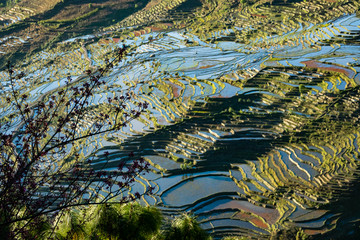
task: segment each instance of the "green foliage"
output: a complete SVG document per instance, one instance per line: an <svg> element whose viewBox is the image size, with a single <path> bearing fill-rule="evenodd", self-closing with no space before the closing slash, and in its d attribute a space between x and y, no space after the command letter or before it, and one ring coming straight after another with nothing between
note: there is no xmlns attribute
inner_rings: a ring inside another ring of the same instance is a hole
<svg viewBox="0 0 360 240"><path fill-rule="evenodd" d="M211 239L207 233L199 226L199 224L193 216L187 214L183 214L183 215L179 217L174 220L170 229L166 232L165 233L165 240L204 240Z"/></svg>
<svg viewBox="0 0 360 240"><path fill-rule="evenodd" d="M58 223L57 237L60 239L85 239L87 235L86 230L85 232L84 222L80 221L80 215L78 212L74 211L68 211L63 214L57 219Z"/></svg>
<svg viewBox="0 0 360 240"><path fill-rule="evenodd" d="M1 226L0 229L0 239L6 239L6 238L9 234L10 233L10 229L9 225L4 225L6 226ZM2 211L0 211L0 222L4 222L6 218L5 215L6 214Z"/></svg>
<svg viewBox="0 0 360 240"><path fill-rule="evenodd" d="M227 236L229 237L225 237L221 240L246 240L249 239L245 237L233 236Z"/></svg>
<svg viewBox="0 0 360 240"><path fill-rule="evenodd" d="M272 240L305 240L310 238L304 233L305 232L301 229L296 227L290 227L292 228L285 229L278 231L269 238Z"/></svg>
<svg viewBox="0 0 360 240"><path fill-rule="evenodd" d="M21 1L19 0L7 0L6 2L6 6L9 7L10 7L18 3L19 2Z"/></svg>
<svg viewBox="0 0 360 240"><path fill-rule="evenodd" d="M5 231L11 230L13 232L14 229L21 229L25 232L27 232L23 235L26 236L26 239L36 239L40 240L45 239L43 240L48 239L49 234L51 234L51 225L47 218L44 216L39 216L30 222L26 220L16 222L12 225L9 226L13 229L6 228ZM0 234L6 234L6 232L1 232ZM7 239L6 237L4 238L0 238L3 239ZM20 213L21 216L24 213ZM2 237L5 235L0 235ZM20 238L15 238L18 239Z"/></svg>
<svg viewBox="0 0 360 240"><path fill-rule="evenodd" d="M141 207L138 203L129 204L125 205L121 208L121 213L127 221L127 227L123 230L127 231L131 230L130 232L134 237L139 234L141 239L148 239L148 236L152 234L157 232L160 227L161 223L161 213L157 208L153 207ZM136 239L130 237L125 239Z"/></svg>
<svg viewBox="0 0 360 240"><path fill-rule="evenodd" d="M190 162L185 159L184 158L184 163L181 164L180 167L182 170L191 169L194 167L194 162Z"/></svg>
<svg viewBox="0 0 360 240"><path fill-rule="evenodd" d="M56 239L63 240L67 239L102 240L112 239L121 240L149 240L153 239L162 240L210 240L211 238L204 230L200 228L199 224L193 216L185 214L175 219L167 230L160 231L162 220L161 212L156 207L144 207L137 203L122 204L116 203L107 203L85 208L82 210L71 210L63 214L53 223L57 225L55 235ZM39 228L35 231L45 236L46 231Z"/></svg>
<svg viewBox="0 0 360 240"><path fill-rule="evenodd" d="M99 205L94 209L90 210L90 218L91 220L88 225L87 230L92 239L112 239L125 240L129 239L140 240L144 240L149 239L159 231L161 223L161 213L156 207L143 207L137 203L123 205L119 204L103 204Z"/></svg>
<svg viewBox="0 0 360 240"><path fill-rule="evenodd" d="M116 238L117 236L116 237L119 229L121 233L123 222L125 221L121 215L120 216L119 210L115 204L104 204L98 206L95 211L95 218L91 221L92 226L90 230L92 234L93 238L97 239Z"/></svg>
<svg viewBox="0 0 360 240"><path fill-rule="evenodd" d="M306 90L306 87L302 84L300 84L299 87L299 91L302 95Z"/></svg>

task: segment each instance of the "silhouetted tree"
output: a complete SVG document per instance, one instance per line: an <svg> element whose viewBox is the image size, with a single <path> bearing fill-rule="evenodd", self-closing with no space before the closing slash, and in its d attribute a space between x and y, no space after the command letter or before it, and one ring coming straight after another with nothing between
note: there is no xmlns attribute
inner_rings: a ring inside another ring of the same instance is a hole
<svg viewBox="0 0 360 240"><path fill-rule="evenodd" d="M117 50L116 58L111 61L107 61L105 66L94 71L87 70L85 75L86 81L73 81L71 77L67 78L65 86L59 88L39 99L35 100L27 93L19 88L18 82L24 77L24 73L16 71L12 65L8 62L7 70L9 78L9 89L6 93L6 99L1 104L3 111L0 115L0 239L15 239L19 238L36 239L39 228L47 228L49 221L54 220L59 213L74 206L79 206L104 203L117 197L120 203L132 201L140 197L140 193L120 195L127 191L137 175L148 169L148 164L142 159L120 163L116 170L105 171L108 161L98 164L95 170L92 165L95 155L81 153L81 148L88 141L96 141L95 136L119 130L132 120L139 117L142 111L147 108L147 103L139 102L131 110L127 105L130 101L134 102L134 95L129 92L121 96L114 96L99 104L100 108L95 108L90 104L95 90L102 87L105 83L102 79L105 74L124 58L126 51L124 47ZM102 157L107 158L108 153L106 151ZM48 231L50 237L53 231Z"/></svg>

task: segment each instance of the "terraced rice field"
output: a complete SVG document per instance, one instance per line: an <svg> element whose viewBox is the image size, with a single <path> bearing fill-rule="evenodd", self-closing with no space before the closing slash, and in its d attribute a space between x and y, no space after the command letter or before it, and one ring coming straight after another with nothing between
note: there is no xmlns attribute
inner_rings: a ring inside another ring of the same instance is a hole
<svg viewBox="0 0 360 240"><path fill-rule="evenodd" d="M343 230L359 219L358 208L352 214L347 201L358 201L359 153L360 44L360 18L354 13L339 16L331 15L295 23L290 21L280 34L266 35L241 42L235 40L234 35L248 34L254 22L249 22L248 28L239 20L238 25L245 30L241 31L234 26L202 35L194 31L183 30L156 31L144 30L139 34L130 33L118 39L110 37L121 27L131 24L139 24L142 18L154 18L139 12L120 24L112 26L107 32L73 39L58 44L57 48L40 52L19 67L27 74L27 81L17 86L21 91L31 93L30 102L40 101L43 97L64 86L65 81L69 75L79 84L87 80L84 71L104 64L105 56L111 56L112 51L124 44L131 46L126 60L116 67L105 77L106 85L92 97L93 108L89 109L87 122L82 123L84 127L95 121L93 117L101 108L108 97L130 92L137 96L137 101L148 101L150 108L141 117L119 131L88 140L88 147L82 150L86 155L92 147L100 147L92 164L95 169L100 169L106 161L107 170L112 170L132 152L138 157L143 156L151 165L151 171L137 180L131 191L144 191L148 185L156 188L153 196L141 199L144 203L158 205L169 218L187 210L197 215L203 227L216 238L231 234L266 239L277 230L292 227L301 227L307 234L325 237ZM3 94L10 89L5 74L1 72L1 117L11 113L14 109L8 109ZM166 2L161 5L152 7L149 14L157 8L175 8L184 1ZM254 12L237 12L238 16L259 13L261 9ZM358 5L348 4L349 12ZM299 8L306 8L303 3L299 3ZM253 21L263 18L255 15ZM130 103L127 107L131 109L135 103Z"/></svg>

